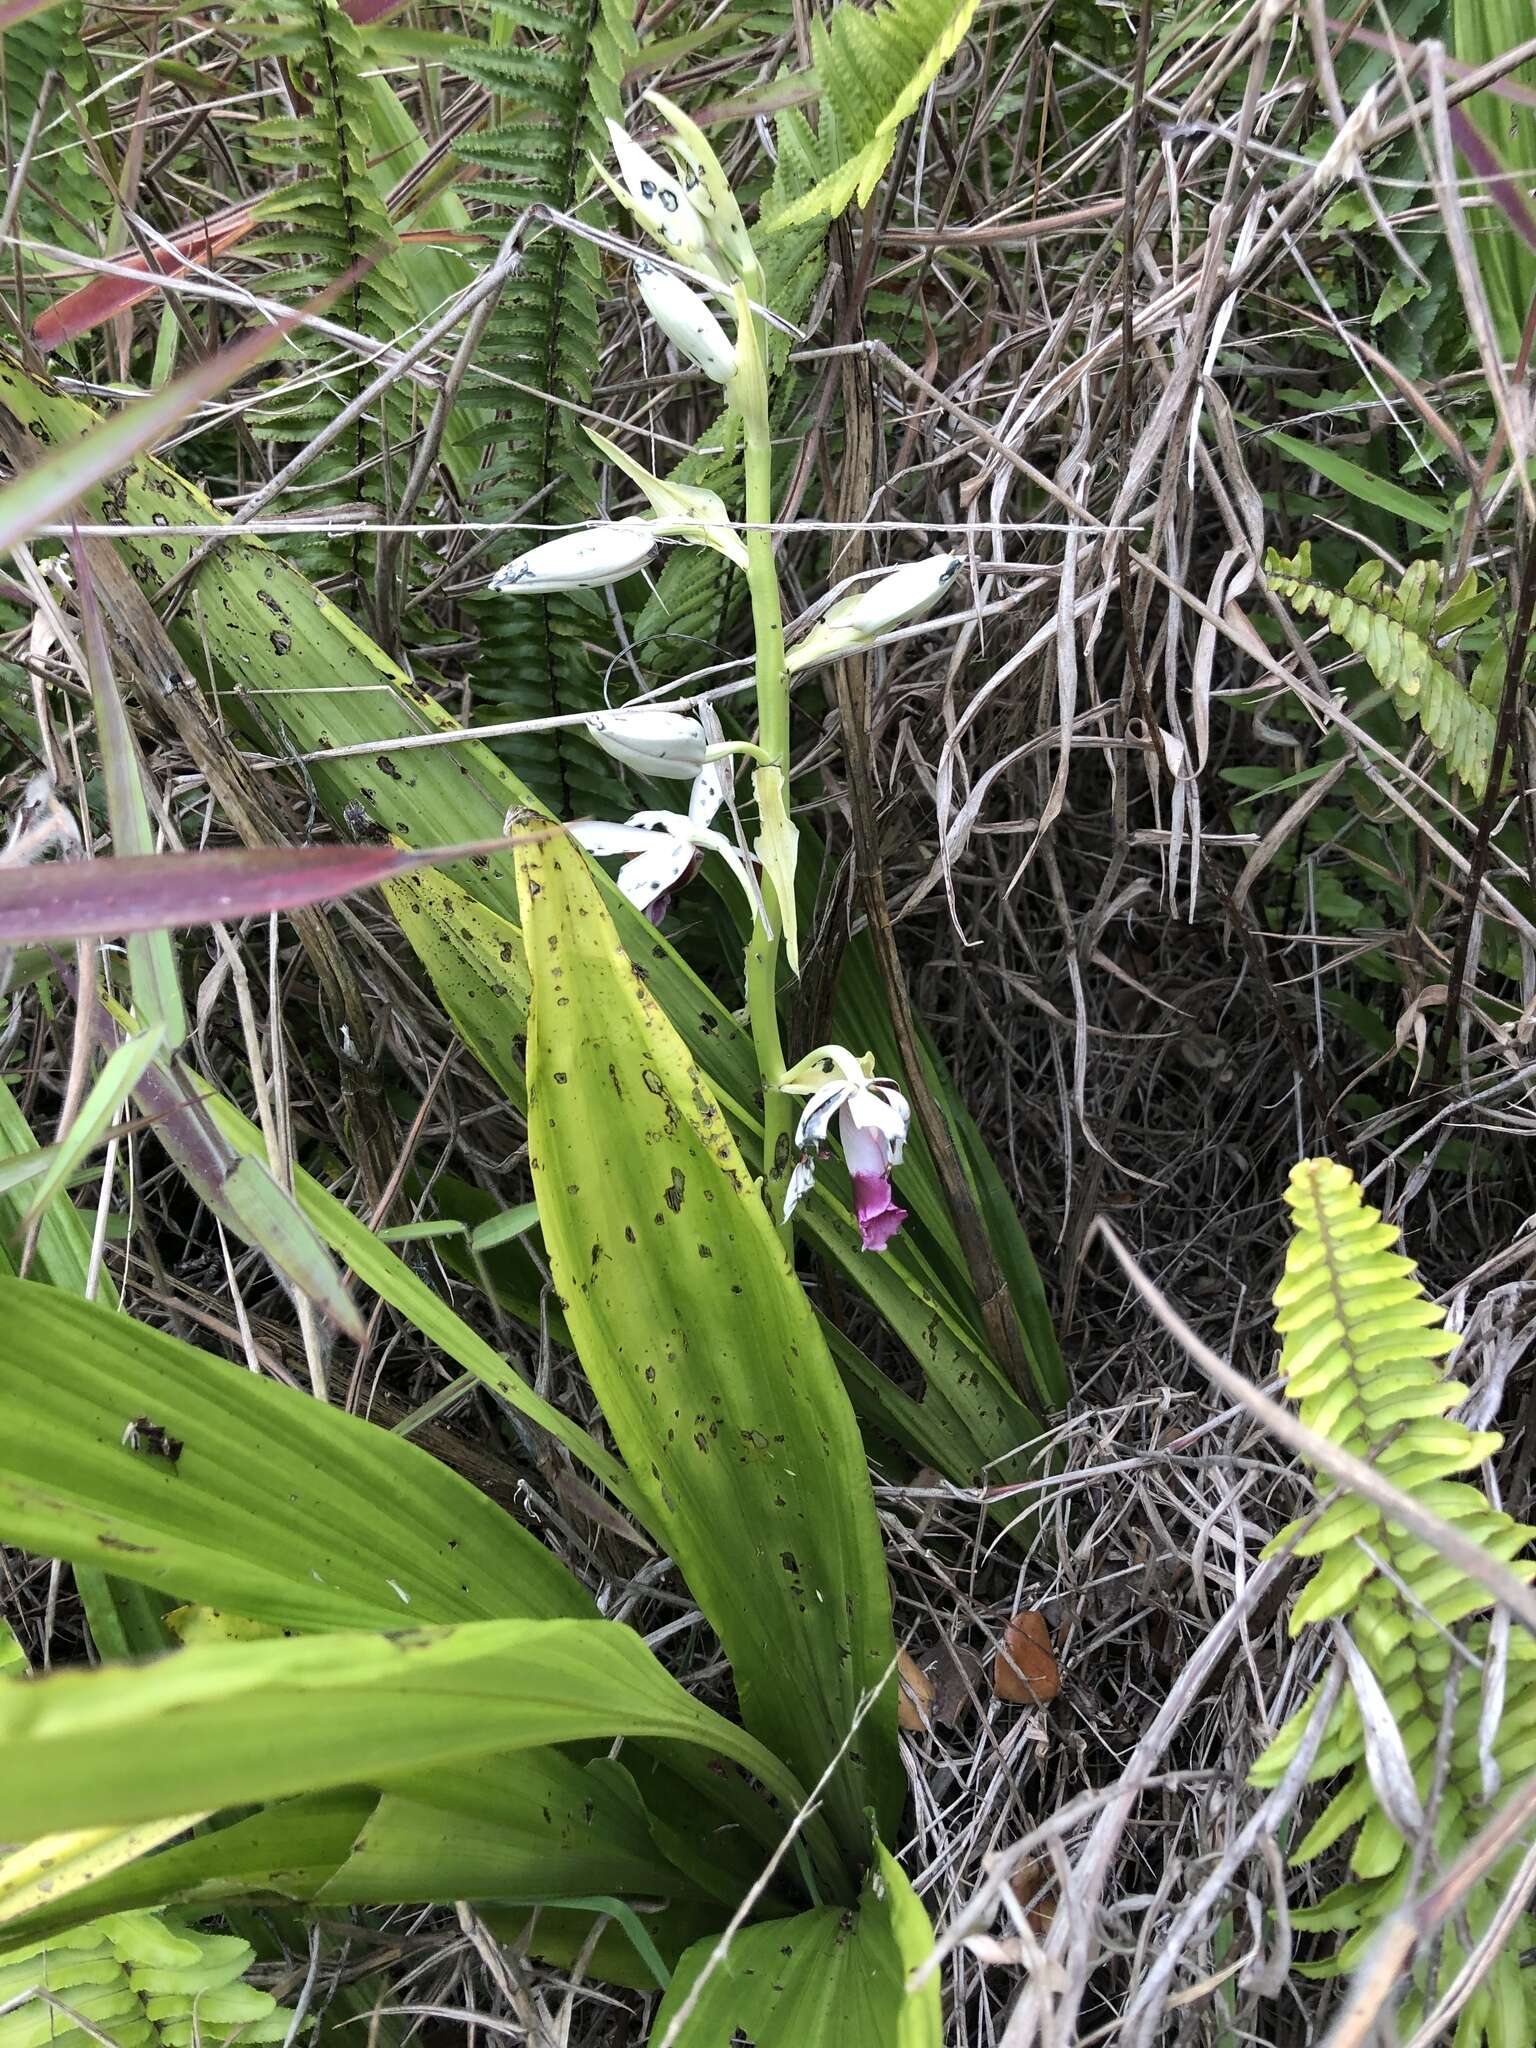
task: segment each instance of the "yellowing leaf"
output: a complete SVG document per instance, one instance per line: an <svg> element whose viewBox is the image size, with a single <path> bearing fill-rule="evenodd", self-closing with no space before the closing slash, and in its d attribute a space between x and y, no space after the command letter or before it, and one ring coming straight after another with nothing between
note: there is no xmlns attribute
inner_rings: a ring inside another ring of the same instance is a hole
<svg viewBox="0 0 1536 2048"><path fill-rule="evenodd" d="M849 1859L863 1857L871 1805L892 1826L901 1801L889 1595L865 1461L852 1413L819 1329L715 1098L624 950L582 854L571 844L554 841L518 848L518 878L533 993L527 1054L530 1158L545 1242L570 1334L630 1472L649 1500L648 1524L672 1552L731 1661L746 1725L813 1783L839 1751L870 1693L877 1699L827 1787L826 1810Z"/></svg>

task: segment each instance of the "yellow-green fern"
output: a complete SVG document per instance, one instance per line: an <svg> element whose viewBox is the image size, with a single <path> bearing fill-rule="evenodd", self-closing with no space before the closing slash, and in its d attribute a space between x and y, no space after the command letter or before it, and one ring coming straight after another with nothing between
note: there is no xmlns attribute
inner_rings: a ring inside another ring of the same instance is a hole
<svg viewBox="0 0 1536 2048"><path fill-rule="evenodd" d="M893 154L901 124L917 110L932 83L961 46L977 11L978 0L884 0L871 11L844 0L825 22L813 15L811 29L815 77L821 94L817 140L822 173L815 184L768 221L770 231L838 217L854 198L866 205Z"/></svg>
<svg viewBox="0 0 1536 2048"><path fill-rule="evenodd" d="M1264 568L1270 586L1300 614L1318 616L1365 661L1404 720L1416 720L1456 776L1476 794L1483 793L1489 775L1496 719L1485 688L1465 686L1446 660L1444 642L1488 609L1494 594L1478 588L1471 574L1443 604L1439 602L1442 570L1434 560L1412 563L1396 587L1387 582L1379 560L1362 565L1341 592L1314 576L1310 543L1304 541L1293 559L1268 551Z"/></svg>
<svg viewBox="0 0 1536 2048"><path fill-rule="evenodd" d="M1351 1677L1333 1710L1309 1777L1340 1782L1294 1854L1306 1864L1349 1836L1350 1880L1292 1918L1299 1928L1347 1935L1331 1956L1302 1966L1309 1975L1332 1975L1357 1963L1383 1917L1450 1861L1536 1763L1536 1642L1518 1631L1508 1640L1504 1703L1496 1728L1479 1731L1485 1697L1482 1663L1493 1654L1485 1589L1364 1500L1344 1495L1282 1533L1272 1544L1321 1561L1291 1615L1292 1630L1336 1618L1352 1638ZM1536 1531L1514 1521L1465 1479L1503 1440L1450 1418L1468 1390L1444 1376L1441 1363L1457 1344L1397 1247L1397 1234L1364 1199L1347 1168L1321 1159L1296 1166L1286 1193L1296 1231L1276 1297L1285 1389L1310 1429L1374 1464L1392 1482L1526 1578L1536 1576L1536 1563L1520 1556ZM1536 1979L1522 1976L1519 1951L1536 1939L1536 1923L1521 1919L1457 2023L1454 2048L1529 2048L1536 2035ZM1437 1950L1417 1961L1398 2022L1408 2032L1443 1995L1466 1958L1464 1932L1475 1942L1502 1901L1510 1872L1499 1868L1471 1892L1464 1922L1444 1928ZM1302 1743L1319 1694L1314 1693L1265 1751L1252 1775L1263 1787L1277 1784ZM1454 1683L1453 1728L1446 1779L1435 1795L1436 1752L1449 1686ZM1408 1836L1424 1831L1431 1846L1417 1865Z"/></svg>
<svg viewBox="0 0 1536 2048"><path fill-rule="evenodd" d="M48 1941L0 1951L0 2048L90 2048L104 2039L124 2048L215 2048L232 2037L242 2045L284 2041L294 2016L268 1993L242 1981L255 1956L249 1944L238 1936L206 1932L173 1913L129 1911L100 1918Z"/></svg>

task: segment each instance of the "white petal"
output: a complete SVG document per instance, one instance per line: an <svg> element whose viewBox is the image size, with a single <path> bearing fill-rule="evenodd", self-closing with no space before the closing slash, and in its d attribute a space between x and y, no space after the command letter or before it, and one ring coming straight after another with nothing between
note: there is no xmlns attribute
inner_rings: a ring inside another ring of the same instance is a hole
<svg viewBox="0 0 1536 2048"><path fill-rule="evenodd" d="M657 832L628 823L588 820L575 823L567 827L569 834L589 852L600 858L620 854L642 853L651 849L656 842Z"/></svg>
<svg viewBox="0 0 1536 2048"><path fill-rule="evenodd" d="M715 816L724 800L724 786L722 769L719 763L705 763L695 779L689 800L688 819L694 827L706 827Z"/></svg>
<svg viewBox="0 0 1536 2048"><path fill-rule="evenodd" d="M622 579L647 563L655 552L655 537L638 520L597 524L539 545L499 568L489 581L489 589L499 594L514 591L536 593L598 587Z"/></svg>
<svg viewBox="0 0 1536 2048"><path fill-rule="evenodd" d="M627 863L619 872L617 880L621 892L642 911L646 911L657 899L666 895L679 883L692 861L694 851L687 843L665 838Z"/></svg>
<svg viewBox="0 0 1536 2048"><path fill-rule="evenodd" d="M954 554L938 554L924 561L909 564L881 578L831 609L824 622L852 629L869 639L917 618L930 609L958 577L962 557Z"/></svg>
<svg viewBox="0 0 1536 2048"><path fill-rule="evenodd" d="M641 296L656 323L686 357L712 379L724 385L734 376L737 366L737 352L704 297L676 275L647 263L636 263L635 270Z"/></svg>
<svg viewBox="0 0 1536 2048"><path fill-rule="evenodd" d="M661 810L645 810L634 813L629 823L643 827L653 832L663 832L680 841L691 844L693 836L690 820L682 814Z"/></svg>
<svg viewBox="0 0 1536 2048"><path fill-rule="evenodd" d="M845 1104L839 1116L839 1131L846 1165L850 1174L884 1178L892 1164L889 1144L883 1134L875 1130L862 1128L851 1118L849 1105Z"/></svg>
<svg viewBox="0 0 1536 2048"><path fill-rule="evenodd" d="M840 1113L840 1135L850 1172L879 1175L900 1164L910 1124L910 1105L892 1082L870 1082L851 1092Z"/></svg>
<svg viewBox="0 0 1536 2048"><path fill-rule="evenodd" d="M825 1084L810 1097L803 1110L796 1131L796 1146L802 1150L818 1145L824 1140L833 1116L855 1090L854 1085L839 1077Z"/></svg>
<svg viewBox="0 0 1536 2048"><path fill-rule="evenodd" d="M707 743L702 726L696 719L674 712L637 708L593 715L588 724L589 734L603 750L626 766L653 776L692 780L704 768Z"/></svg>
<svg viewBox="0 0 1536 2048"><path fill-rule="evenodd" d="M786 1190L783 1212L783 1221L788 1222L799 1202L813 1189L816 1169L814 1155L799 1158L792 1170Z"/></svg>
<svg viewBox="0 0 1536 2048"><path fill-rule="evenodd" d="M891 1143L899 1145L904 1143L910 1125L911 1111L909 1103L892 1081L882 1078L864 1083L850 1104L850 1112L861 1127L880 1131Z"/></svg>

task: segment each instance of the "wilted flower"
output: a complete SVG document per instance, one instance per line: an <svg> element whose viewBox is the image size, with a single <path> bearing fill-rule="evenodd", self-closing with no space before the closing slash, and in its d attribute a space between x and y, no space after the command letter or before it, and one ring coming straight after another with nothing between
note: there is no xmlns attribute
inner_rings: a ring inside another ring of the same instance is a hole
<svg viewBox="0 0 1536 2048"><path fill-rule="evenodd" d="M591 736L602 749L625 766L651 776L693 781L704 768L708 742L701 722L689 716L660 709L634 708L592 715L586 725Z"/></svg>
<svg viewBox="0 0 1536 2048"><path fill-rule="evenodd" d="M724 787L717 767L707 763L695 780L686 815L663 811L639 811L626 822L579 821L568 828L572 837L598 858L621 854L628 856L616 879L621 892L655 925L660 925L676 892L694 877L706 852L716 852L730 865L755 908L759 897L751 871L735 843L709 825L724 799Z"/></svg>
<svg viewBox="0 0 1536 2048"><path fill-rule="evenodd" d="M655 322L684 355L716 383L727 384L737 371L737 352L704 297L673 273L650 263L637 262L634 267L640 293Z"/></svg>
<svg viewBox="0 0 1536 2048"><path fill-rule="evenodd" d="M834 1117L853 1189L855 1213L865 1251L885 1250L908 1215L894 1200L889 1174L900 1164L910 1124L910 1106L894 1082L865 1071L872 1061L859 1062L843 1047L826 1047L804 1059L780 1085L791 1093L810 1093L795 1132L800 1155L790 1177L783 1210L785 1222L814 1184L818 1156ZM831 1071L833 1078L817 1083L813 1076Z"/></svg>
<svg viewBox="0 0 1536 2048"><path fill-rule="evenodd" d="M924 615L955 582L963 559L956 554L939 554L891 572L834 604L804 639L786 654L786 669L792 671L867 646L885 633Z"/></svg>
<svg viewBox="0 0 1536 2048"><path fill-rule="evenodd" d="M600 587L621 580L650 561L657 545L653 531L641 520L626 520L594 525L541 544L506 563L491 577L488 588L495 593L514 591L541 593Z"/></svg>

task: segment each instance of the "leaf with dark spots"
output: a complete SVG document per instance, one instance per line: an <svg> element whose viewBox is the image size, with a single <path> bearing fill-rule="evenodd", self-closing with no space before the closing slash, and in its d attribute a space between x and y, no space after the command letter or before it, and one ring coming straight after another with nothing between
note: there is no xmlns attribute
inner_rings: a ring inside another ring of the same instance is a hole
<svg viewBox="0 0 1536 2048"><path fill-rule="evenodd" d="M869 1807L891 1827L902 1800L888 1587L862 1443L824 1340L716 1102L654 998L635 975L580 851L554 839L518 852L521 912L533 982L527 1067L535 1100L564 1072L559 1114L540 1135L533 1180L554 1283L573 1300L566 1316L572 1340L626 1465L652 1496L648 1524L676 1561L730 1661L746 1724L814 1783L834 1762L868 1696L863 1768L833 1765L824 1809L850 1863L867 1854ZM793 1583L776 1561L786 1547L799 1562ZM664 1227L688 1202L687 1234ZM564 975L558 990L545 964L557 952ZM850 1631L838 1620L850 1599L858 1620ZM666 1131L654 1130L655 1102L665 1104ZM798 1350L799 1370L791 1379L783 1363ZM635 1218L650 1214L654 1228L636 1233ZM605 1256L589 1268L594 1238Z"/></svg>

